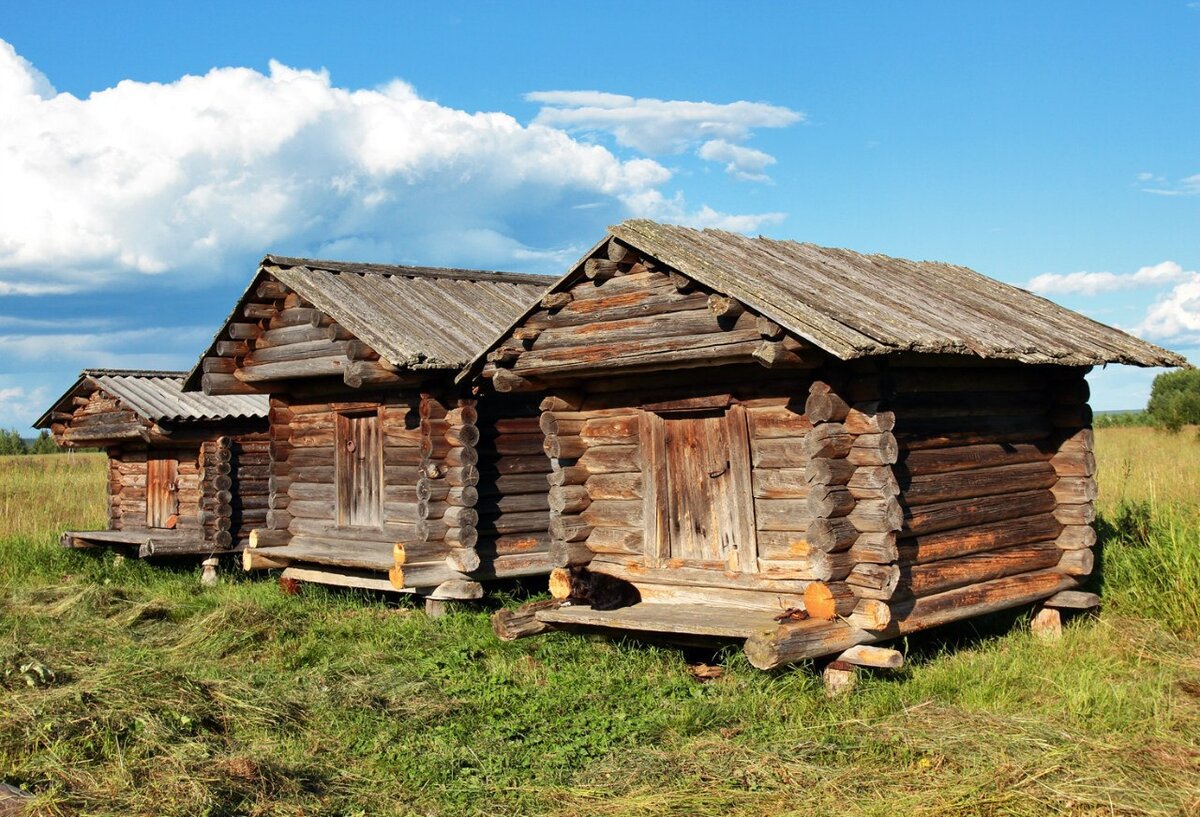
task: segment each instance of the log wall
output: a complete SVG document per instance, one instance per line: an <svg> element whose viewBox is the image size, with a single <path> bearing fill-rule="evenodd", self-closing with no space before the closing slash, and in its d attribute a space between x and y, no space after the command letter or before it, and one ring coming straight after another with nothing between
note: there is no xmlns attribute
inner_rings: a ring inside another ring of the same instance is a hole
<svg viewBox="0 0 1200 817"><path fill-rule="evenodd" d="M319 400L284 394L271 397L271 468L265 528L257 537L271 546L255 566L272 567L287 563L305 563L343 570L387 573L395 589L430 590L446 583L547 573L549 520L546 478L551 466L542 449L535 404L528 398L497 400L481 421L475 401L435 391L365 393L341 389ZM339 523L336 419L341 413L377 412L382 433L382 524L377 527L357 527Z"/></svg>
<svg viewBox="0 0 1200 817"><path fill-rule="evenodd" d="M926 626L918 616L926 600L975 587L991 587L995 609L1024 602L1028 588L1048 570L1070 578L1091 573L1095 487L1085 369L1007 365L918 356L903 363L855 364L843 380L815 385L808 404L818 431L830 427L828 455L855 465L842 471L854 504L845 517L853 527L838 544L850 541L845 576L834 575L805 595L809 614L821 618L844 617L853 627L870 632L910 631ZM936 621L954 620L953 606L943 607ZM817 417L811 410L820 403L828 408Z"/></svg>
<svg viewBox="0 0 1200 817"><path fill-rule="evenodd" d="M478 552L482 563L476 574L481 577L500 576L544 575L550 571L550 502L547 479L551 472L551 463L543 449L543 435L539 427L540 412L536 398L499 396L479 403L478 473Z"/></svg>

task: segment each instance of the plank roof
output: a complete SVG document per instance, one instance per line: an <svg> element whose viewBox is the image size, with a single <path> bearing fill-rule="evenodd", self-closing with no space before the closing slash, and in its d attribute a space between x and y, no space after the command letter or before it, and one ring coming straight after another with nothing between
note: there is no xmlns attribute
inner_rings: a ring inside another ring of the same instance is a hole
<svg viewBox="0 0 1200 817"><path fill-rule="evenodd" d="M182 392L185 371L115 369L85 369L76 381L33 426L40 428L50 427L50 415L56 411L72 411L71 399L99 389L122 401L132 411L150 422L192 422L266 418L269 406L266 395L227 395L211 396L201 393Z"/></svg>
<svg viewBox="0 0 1200 817"><path fill-rule="evenodd" d="M899 352L958 354L1031 363L1081 366L1114 363L1142 366L1190 366L1184 357L1101 323L1020 288L993 279L962 266L939 262L916 261L762 237L754 238L715 229L696 229L644 220L630 220L609 229L609 235L715 291L733 297L842 361ZM548 291L569 288L582 274L583 262L604 244L603 240ZM475 369L482 355L463 374Z"/></svg>
<svg viewBox="0 0 1200 817"><path fill-rule="evenodd" d="M548 276L479 270L359 263L267 255L261 262L257 274L200 361L187 377L185 389L199 389L203 357L212 355L225 325L238 321L245 303L254 296L258 284L267 276L276 278L337 322L394 366L411 369L458 369L538 298L555 279Z"/></svg>

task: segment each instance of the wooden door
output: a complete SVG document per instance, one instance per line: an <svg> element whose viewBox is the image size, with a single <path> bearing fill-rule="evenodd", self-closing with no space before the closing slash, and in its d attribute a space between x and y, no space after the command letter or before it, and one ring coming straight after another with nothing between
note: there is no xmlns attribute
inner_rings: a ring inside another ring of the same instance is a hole
<svg viewBox="0 0 1200 817"><path fill-rule="evenodd" d="M147 527L158 528L175 528L178 515L178 460L174 458L160 457L149 457L147 461L146 492L147 507L146 512Z"/></svg>
<svg viewBox="0 0 1200 817"><path fill-rule="evenodd" d="M659 486L657 501L656 548L658 565L703 568L724 571L751 571L757 568L757 545L754 531L748 436L744 411L737 405L727 410L698 414L650 415L658 431L651 435L658 449L657 466L652 466Z"/></svg>
<svg viewBox="0 0 1200 817"><path fill-rule="evenodd" d="M381 423L377 411L360 414L338 414L336 427L337 520L339 525L361 527L380 527L382 523L382 496L383 468Z"/></svg>

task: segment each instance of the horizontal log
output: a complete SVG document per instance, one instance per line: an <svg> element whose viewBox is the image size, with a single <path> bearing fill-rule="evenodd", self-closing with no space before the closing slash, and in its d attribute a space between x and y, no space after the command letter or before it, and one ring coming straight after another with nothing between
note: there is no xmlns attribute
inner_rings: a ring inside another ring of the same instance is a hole
<svg viewBox="0 0 1200 817"><path fill-rule="evenodd" d="M1066 550L1073 550L1093 547L1097 541L1097 536L1094 528L1089 525L1069 525L1064 527L1054 540L1057 547Z"/></svg>
<svg viewBox="0 0 1200 817"><path fill-rule="evenodd" d="M881 433L891 431L895 428L896 416L894 411L883 410L879 401L855 403L842 421L846 430L856 435Z"/></svg>
<svg viewBox="0 0 1200 817"><path fill-rule="evenodd" d="M639 554L643 552L644 540L643 530L637 529L626 529L611 527L598 527L591 531L586 540L587 547L597 553L612 553Z"/></svg>
<svg viewBox="0 0 1200 817"><path fill-rule="evenodd" d="M809 524L806 530L806 540L813 549L826 552L833 552L845 550L851 547L857 539L860 532L847 517L832 519L814 518Z"/></svg>
<svg viewBox="0 0 1200 817"><path fill-rule="evenodd" d="M550 534L545 530L537 532L532 532L491 536L480 542L477 548L481 554L485 554L489 557L521 555L528 555L548 552L550 544Z"/></svg>
<svg viewBox="0 0 1200 817"><path fill-rule="evenodd" d="M1096 462L1095 455L1089 451L1060 451L1051 455L1050 464L1058 475L1064 477L1092 477L1096 471Z"/></svg>
<svg viewBox="0 0 1200 817"><path fill-rule="evenodd" d="M1002 577L1055 566L1059 563L1062 553L1051 541L1016 546L903 568L903 585L915 596L929 595L954 588Z"/></svg>
<svg viewBox="0 0 1200 817"><path fill-rule="evenodd" d="M936 473L943 473L1045 460L1047 456L1039 446L1029 443L1004 444L996 443L979 444L937 449L905 452L901 462L904 472L912 476Z"/></svg>
<svg viewBox="0 0 1200 817"><path fill-rule="evenodd" d="M759 530L768 531L806 531L812 518L807 500L789 499L755 499L754 504L756 525Z"/></svg>
<svg viewBox="0 0 1200 817"><path fill-rule="evenodd" d="M1088 576L1093 572L1095 555L1091 549L1061 550L1062 555L1056 568L1063 573L1070 576Z"/></svg>
<svg viewBox="0 0 1200 817"><path fill-rule="evenodd" d="M1095 480L1090 477L1062 477L1054 484L1051 490L1057 502L1066 505L1076 505L1094 501L1098 495L1098 489Z"/></svg>
<svg viewBox="0 0 1200 817"><path fill-rule="evenodd" d="M910 564L921 564L1019 545L1055 539L1064 528L1050 512L1036 515L965 527L960 527L933 533L901 539L899 543L900 562Z"/></svg>
<svg viewBox="0 0 1200 817"><path fill-rule="evenodd" d="M864 466L856 468L846 484L851 495L860 499L878 499L898 495L900 487L893 468L885 465L877 466Z"/></svg>
<svg viewBox="0 0 1200 817"><path fill-rule="evenodd" d="M543 329L531 348L538 351L640 340L648 343L657 342L664 338L717 333L732 328L748 329L753 321L740 321L728 326L722 325L720 321L706 310L692 309L645 316L636 316L615 320L592 322L561 327Z"/></svg>
<svg viewBox="0 0 1200 817"><path fill-rule="evenodd" d="M1058 504L1054 511L1055 518L1064 525L1091 525L1096 519L1095 503L1088 502L1083 504L1073 505Z"/></svg>
<svg viewBox="0 0 1200 817"><path fill-rule="evenodd" d="M871 466L890 465L896 463L899 458L899 446L895 437L890 431L876 434L863 434L856 437L853 444L847 453L846 458L857 466Z"/></svg>
<svg viewBox="0 0 1200 817"><path fill-rule="evenodd" d="M574 514L582 512L591 503L592 499L587 488L581 485L554 487L549 489L548 498L549 509L561 513Z"/></svg>
<svg viewBox="0 0 1200 817"><path fill-rule="evenodd" d="M850 411L850 405L826 383L818 386L816 382L811 387L805 403L804 412L813 423L840 422L846 418Z"/></svg>
<svg viewBox="0 0 1200 817"><path fill-rule="evenodd" d="M786 438L801 438L813 428L811 420L794 407L787 405L780 405L749 409L747 413L750 422L751 436L757 439Z"/></svg>
<svg viewBox="0 0 1200 817"><path fill-rule="evenodd" d="M1030 416L971 418L972 422L957 424L949 423L944 420L928 421L928 429L922 430L912 428L923 423L907 423L902 420L895 433L898 441L905 450L912 451L988 443L1027 442L1042 440L1049 436L1052 430L1049 422L1043 415Z"/></svg>
<svg viewBox="0 0 1200 817"><path fill-rule="evenodd" d="M808 585L804 592L804 609L812 619L825 620L846 616L852 613L857 603L857 599L852 590L847 584L840 582L826 582L816 581Z"/></svg>
<svg viewBox="0 0 1200 817"><path fill-rule="evenodd" d="M847 488L837 486L821 486L811 491L807 498L808 518L825 517L829 518L845 516L855 509L857 501Z"/></svg>
<svg viewBox="0 0 1200 817"><path fill-rule="evenodd" d="M842 652L836 660L857 666L885 669L899 669L904 663L903 655L897 650L866 645L855 645Z"/></svg>
<svg viewBox="0 0 1200 817"><path fill-rule="evenodd" d="M845 459L822 459L809 460L804 466L806 480L812 484L835 485L848 484L858 468L855 464Z"/></svg>
<svg viewBox="0 0 1200 817"><path fill-rule="evenodd" d="M510 534L538 532L547 531L552 514L548 511L506 512L497 516L489 516L481 520L478 525L481 535L488 536L496 534Z"/></svg>
<svg viewBox="0 0 1200 817"><path fill-rule="evenodd" d="M589 445L583 438L576 436L562 436L555 434L551 434L544 437L543 450L547 456L562 459L575 460L580 458L588 449Z"/></svg>
<svg viewBox="0 0 1200 817"><path fill-rule="evenodd" d="M805 438L784 438L782 439L757 439L752 442L751 451L752 461L754 468L794 468L805 467L810 459L805 442Z"/></svg>
<svg viewBox="0 0 1200 817"><path fill-rule="evenodd" d="M752 471L752 488L754 497L764 499L806 499L814 488L808 483L806 469L801 468L783 469L775 469L757 468Z"/></svg>
<svg viewBox="0 0 1200 817"><path fill-rule="evenodd" d="M846 457L849 452L854 441L854 436L847 432L840 423L825 423L817 426L804 437L804 449L807 456L814 459L819 458L835 459Z"/></svg>
<svg viewBox="0 0 1200 817"><path fill-rule="evenodd" d="M1016 493L1049 488L1059 479L1050 463L1041 460L1026 463L911 477L904 474L902 468L900 482L905 502L911 505L923 505L955 499L985 496L1008 493Z"/></svg>
<svg viewBox="0 0 1200 817"><path fill-rule="evenodd" d="M236 378L246 383L255 383L296 378L304 378L337 375L341 376L348 361L344 356L323 356L295 360L244 366L236 371Z"/></svg>
<svg viewBox="0 0 1200 817"><path fill-rule="evenodd" d="M904 512L898 500L894 496L883 499L871 500L857 500L847 518L859 532L882 532L899 530L904 520Z"/></svg>
<svg viewBox="0 0 1200 817"><path fill-rule="evenodd" d="M858 599L854 609L846 620L851 627L868 631L877 631L887 629L892 619L890 607L886 601L874 599Z"/></svg>
<svg viewBox="0 0 1200 817"><path fill-rule="evenodd" d="M1051 512L1056 504L1054 496L1049 490L1038 490L1029 492L955 501L915 507L906 509L902 536L917 535L1031 516Z"/></svg>
<svg viewBox="0 0 1200 817"><path fill-rule="evenodd" d="M600 500L591 502L580 515L583 522L592 527L608 527L631 528L640 527L642 523L643 503L639 501Z"/></svg>
<svg viewBox="0 0 1200 817"><path fill-rule="evenodd" d="M761 344L756 331L734 329L730 331L662 338L653 345L639 340L540 351L532 349L521 356L514 368L514 374L525 378L619 369L651 371L661 368L705 367L748 360Z"/></svg>
<svg viewBox="0 0 1200 817"><path fill-rule="evenodd" d="M848 552L855 562L878 564L887 564L898 560L900 556L896 531L860 533Z"/></svg>
<svg viewBox="0 0 1200 817"><path fill-rule="evenodd" d="M591 473L639 472L641 467L638 455L638 446L633 445L590 446L579 459L577 464Z"/></svg>

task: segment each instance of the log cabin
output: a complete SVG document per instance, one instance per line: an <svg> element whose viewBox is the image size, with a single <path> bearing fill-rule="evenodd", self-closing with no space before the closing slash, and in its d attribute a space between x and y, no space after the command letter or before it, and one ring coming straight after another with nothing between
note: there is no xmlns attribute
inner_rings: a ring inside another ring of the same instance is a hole
<svg viewBox="0 0 1200 817"><path fill-rule="evenodd" d="M242 550L252 530L265 522L268 472L267 399L260 396L186 394L181 389L186 372L101 369L88 369L34 425L51 430L57 443L64 448L104 448L108 455L108 524L105 530L64 532L60 541L65 547L126 546L139 556L211 555Z"/></svg>
<svg viewBox="0 0 1200 817"><path fill-rule="evenodd" d="M483 580L547 574L549 567L548 459L543 452L537 397L504 394L482 406L454 380L458 370L493 336L533 302L552 279L540 276L466 270L335 262L268 255L189 377L186 386L213 395L268 394L272 463L266 519L242 555L246 570L281 568L286 578L334 585L418 593L430 600L479 598Z"/></svg>
<svg viewBox="0 0 1200 817"><path fill-rule="evenodd" d="M1183 358L1026 292L961 267L632 220L614 228L459 375L479 395L542 394L540 423L550 464L551 591L558 600L494 618L497 633L506 639L557 627L744 640L750 662L762 669L841 652L940 624L1055 597L1078 586L1093 569L1095 470L1086 372L1094 365L1182 366Z"/></svg>

